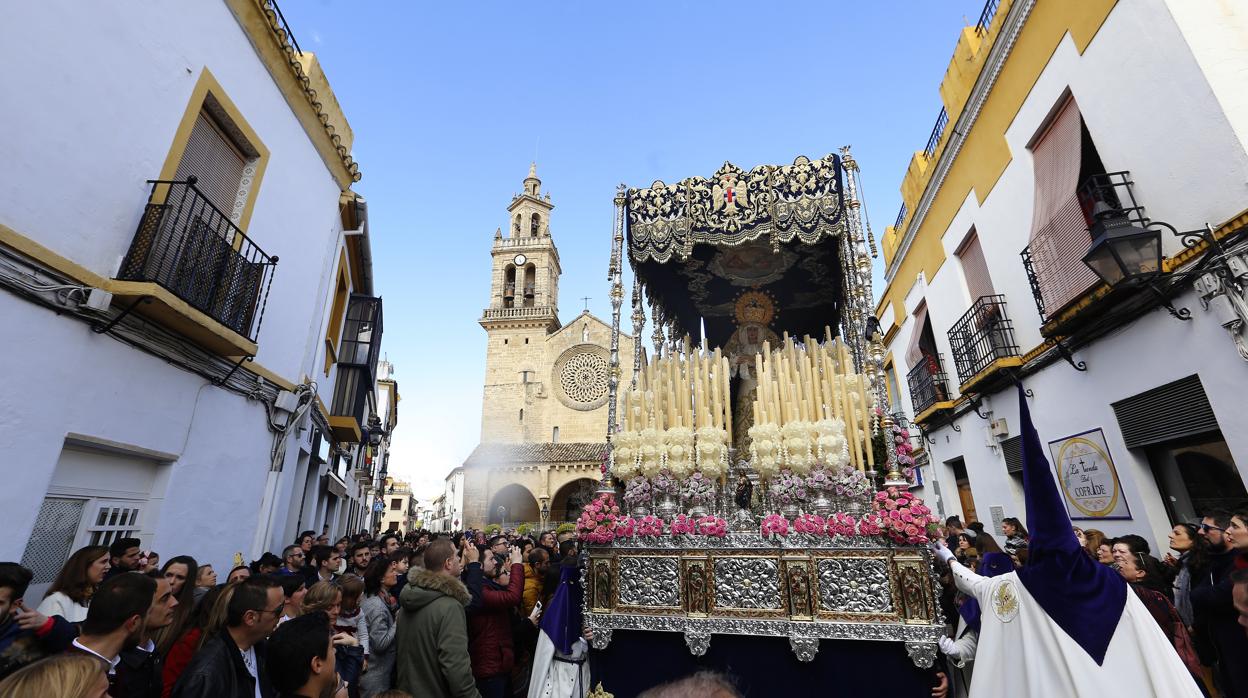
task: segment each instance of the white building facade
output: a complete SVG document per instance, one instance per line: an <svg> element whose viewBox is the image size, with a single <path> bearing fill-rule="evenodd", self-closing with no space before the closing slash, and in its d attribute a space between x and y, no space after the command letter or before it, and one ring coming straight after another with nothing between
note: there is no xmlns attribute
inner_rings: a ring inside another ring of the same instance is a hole
<svg viewBox="0 0 1248 698"><path fill-rule="evenodd" d="M1248 366L1223 325L1227 315L1202 311L1201 295L1218 295L1193 271L1221 245L1234 248L1248 222L1248 102L1241 84L1248 57L1243 51L1248 4L1153 0L1058 3L1017 0L989 4L978 26L965 29L940 91L945 107L925 151L917 153L902 184L903 209L883 240L887 284L877 312L890 352L886 362L892 401L922 428L921 487L940 514L980 520L998 533L1002 516L1024 517L1015 380L1022 380L1041 440L1046 441L1075 524L1114 536L1136 532L1151 540L1160 558L1171 524L1243 502L1248 471ZM1158 232L1164 260L1140 280L1108 286L1082 260L1098 231L1125 225ZM1159 220L1184 231L1211 226L1205 241L1173 235ZM1186 322L1167 314L1164 303L1191 310Z"/></svg>
<svg viewBox="0 0 1248 698"><path fill-rule="evenodd" d="M350 155L352 132L314 55L299 52L270 0L223 0L155 6L131 2L89 4L55 1L17 7L0 28L0 58L24 69L0 72L0 89L23 98L0 138L0 275L0 316L13 339L0 348L4 390L0 390L0 441L15 455L0 495L0 518L9 534L0 545L0 559L25 560L41 585L75 548L131 535L166 558L184 553L227 570L236 555L247 561L290 542L301 529L342 533L366 511L349 470L375 397L372 389L381 331L380 300L373 295L366 202L349 189L360 174ZM48 51L51 36L73 51Z"/></svg>

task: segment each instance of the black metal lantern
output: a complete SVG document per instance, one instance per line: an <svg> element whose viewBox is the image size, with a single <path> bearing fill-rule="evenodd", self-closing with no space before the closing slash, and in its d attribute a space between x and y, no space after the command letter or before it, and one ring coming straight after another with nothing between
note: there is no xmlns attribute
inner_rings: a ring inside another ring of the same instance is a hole
<svg viewBox="0 0 1248 698"><path fill-rule="evenodd" d="M1082 261L1111 287L1127 282L1152 278L1161 272L1161 233L1134 225L1129 219L1102 202L1098 202L1093 214L1095 221L1090 231L1094 241Z"/></svg>

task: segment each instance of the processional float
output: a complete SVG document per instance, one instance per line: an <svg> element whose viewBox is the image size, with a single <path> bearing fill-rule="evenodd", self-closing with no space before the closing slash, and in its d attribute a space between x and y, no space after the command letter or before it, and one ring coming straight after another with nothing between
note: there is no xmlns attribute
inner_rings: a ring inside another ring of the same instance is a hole
<svg viewBox="0 0 1248 698"><path fill-rule="evenodd" d="M586 549L584 609L594 648L605 650L619 631L681 632L692 655L705 655L715 635L786 637L799 661L812 662L823 639L902 643L915 666L931 667L944 624L926 541L932 512L909 493L912 471L908 433L886 409L885 349L873 315L871 285L873 237L863 223L858 167L847 147L816 161L799 156L790 166L758 166L747 172L728 162L711 177L617 191L609 274L612 309L608 455L598 496L583 512L577 526ZM631 318L635 340L630 373L618 353L625 259L633 271ZM642 349L648 302L653 322L653 355Z"/></svg>

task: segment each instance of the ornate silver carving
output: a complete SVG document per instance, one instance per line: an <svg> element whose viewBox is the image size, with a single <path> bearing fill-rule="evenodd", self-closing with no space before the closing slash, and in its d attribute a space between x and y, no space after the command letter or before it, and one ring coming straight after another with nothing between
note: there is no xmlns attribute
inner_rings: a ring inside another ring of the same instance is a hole
<svg viewBox="0 0 1248 698"><path fill-rule="evenodd" d="M905 644L906 650L912 661L917 667L926 669L933 665L938 646L934 643L929 642L907 641Z"/></svg>
<svg viewBox="0 0 1248 698"><path fill-rule="evenodd" d="M619 558L619 603L623 605L657 607L675 607L680 605L679 559L674 557L649 557L627 556Z"/></svg>
<svg viewBox="0 0 1248 698"><path fill-rule="evenodd" d="M731 634L796 638L845 639L851 640L912 642L918 645L929 644L934 646L945 631L943 626L912 624L817 621L793 621L786 619L725 618L721 617L703 618L669 615L644 615L615 612L610 614L590 613L585 616L597 639L602 629L661 631L685 633Z"/></svg>
<svg viewBox="0 0 1248 698"><path fill-rule="evenodd" d="M700 632L687 632L683 635L691 653L695 656L703 656L708 651L711 638L710 633Z"/></svg>
<svg viewBox="0 0 1248 698"><path fill-rule="evenodd" d="M714 563L715 583L715 606L721 608L748 609L782 609L778 560L762 558L717 558Z"/></svg>
<svg viewBox="0 0 1248 698"><path fill-rule="evenodd" d="M885 537L831 537L791 533L785 537L763 538L758 530L748 531L732 531L722 538L697 535L642 537L615 540L608 549L590 546L595 550L627 551L632 550L762 550L766 551L787 550L807 551L812 550L871 550L886 551L897 547Z"/></svg>
<svg viewBox="0 0 1248 698"><path fill-rule="evenodd" d="M591 645L594 649L603 650L607 648L612 638L612 630L603 628L594 628L591 640Z"/></svg>
<svg viewBox="0 0 1248 698"><path fill-rule="evenodd" d="M894 610L890 591L888 561L880 558L834 558L818 560L819 600L821 608L825 611L859 613L885 613Z"/></svg>
<svg viewBox="0 0 1248 698"><path fill-rule="evenodd" d="M808 662L812 661L817 653L819 646L819 638L807 637L790 637L789 640L792 650L799 661Z"/></svg>

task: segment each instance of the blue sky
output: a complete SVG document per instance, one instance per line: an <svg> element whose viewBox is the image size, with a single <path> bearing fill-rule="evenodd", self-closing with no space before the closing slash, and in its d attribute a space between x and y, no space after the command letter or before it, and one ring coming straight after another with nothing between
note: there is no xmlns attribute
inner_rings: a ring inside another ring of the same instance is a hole
<svg viewBox="0 0 1248 698"><path fill-rule="evenodd" d="M395 365L402 398L390 470L412 481L418 496L437 495L444 475L469 454L479 437L486 336L476 321L489 300L490 247L495 229L507 223L505 208L533 161L555 205L550 228L562 258L561 315L566 321L579 312L587 295L591 312L609 321L606 279L614 187L621 182L634 186L711 174L727 159L747 169L761 163L787 163L802 153L815 159L850 143L862 169L872 227L878 236L899 210L898 185L913 152L922 148L940 107L938 88L962 27L977 21L984 0L903 0L895 2L638 2L621 5L596 2L458 3L285 0L281 7L303 49L317 53L355 133L354 153L364 177L354 188L368 198L377 290L386 300L385 352Z"/></svg>

